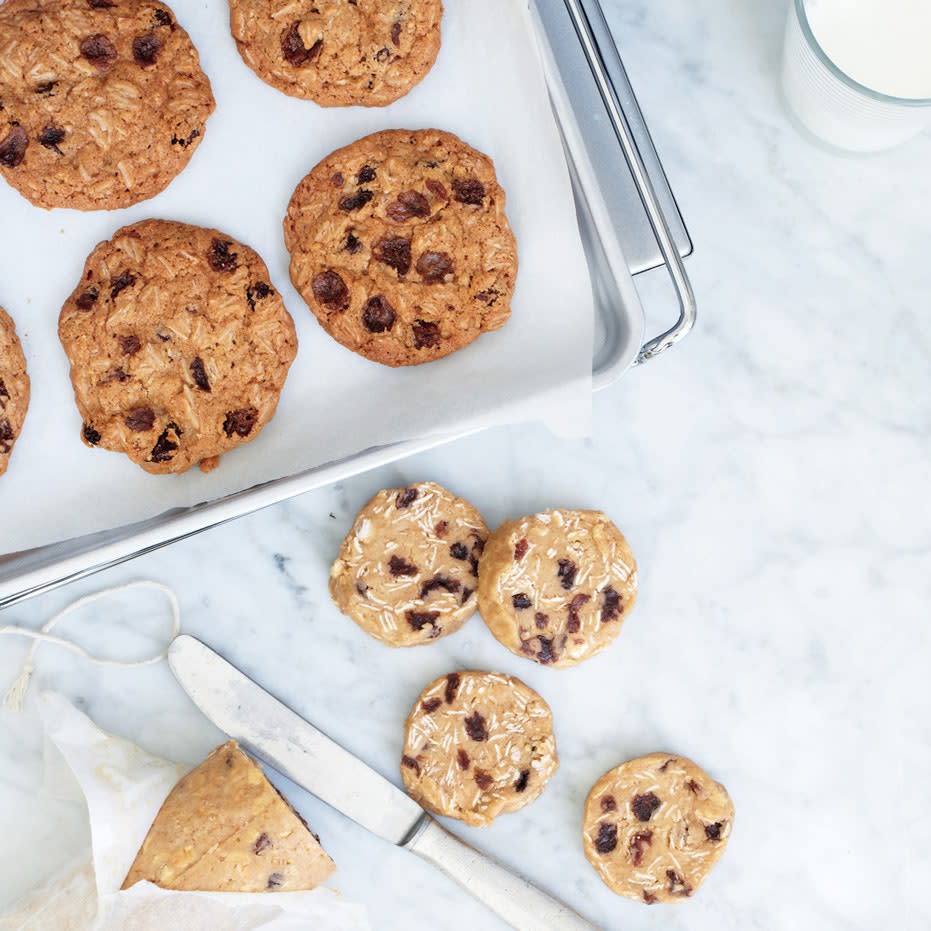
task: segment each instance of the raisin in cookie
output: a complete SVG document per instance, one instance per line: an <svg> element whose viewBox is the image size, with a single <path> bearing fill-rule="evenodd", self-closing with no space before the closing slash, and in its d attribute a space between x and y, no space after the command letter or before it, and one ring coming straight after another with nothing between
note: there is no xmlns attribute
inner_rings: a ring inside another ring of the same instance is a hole
<svg viewBox="0 0 931 931"><path fill-rule="evenodd" d="M681 901L697 890L726 847L734 817L734 808L726 789L690 760L664 753L655 753L623 764L605 774L593 787L585 803L583 830L584 852L602 879L614 892L647 903Z"/></svg>
<svg viewBox="0 0 931 931"><path fill-rule="evenodd" d="M637 588L636 562L623 535L603 513L594 511L552 510L505 523L490 536L480 563L479 609L492 634L513 652L545 665L572 666L600 652L617 637L623 620L635 603Z"/></svg>
<svg viewBox="0 0 931 931"><path fill-rule="evenodd" d="M505 214L505 194L497 182L493 162L449 133L430 131L382 131L358 141L326 158L299 184L291 200L284 226L292 280L323 327L341 344L370 359L391 366L414 365L439 359L469 344L484 332L500 328L508 320L517 267L516 245Z"/></svg>
<svg viewBox="0 0 931 931"><path fill-rule="evenodd" d="M559 766L551 712L545 700L518 679L503 674L465 670L439 678L426 687L408 716L401 768L402 777L411 797L434 812L477 826L489 825L499 814L516 811L536 799Z"/></svg>
<svg viewBox="0 0 931 931"><path fill-rule="evenodd" d="M271 784L260 767L238 748L237 742L229 740L175 786L160 809L121 888L127 889L143 879L170 890L230 892L300 891L314 889L336 869L307 824Z"/></svg>
<svg viewBox="0 0 931 931"><path fill-rule="evenodd" d="M457 631L475 612L478 563L489 530L476 508L433 482L380 491L360 511L331 570L329 588L336 605L370 635L391 646L417 646Z"/></svg>
<svg viewBox="0 0 931 931"><path fill-rule="evenodd" d="M86 444L123 452L149 473L182 473L197 463L205 472L217 465L220 454L254 439L273 415L297 346L294 324L277 292L270 286L267 266L253 250L218 231L169 221L150 220L119 229L111 240L100 243L88 258L79 283L61 311L58 333L69 359L76 402L84 422L82 436Z"/></svg>
<svg viewBox="0 0 931 931"><path fill-rule="evenodd" d="M215 107L210 82L201 70L196 49L168 6L156 0L8 0L0 5L0 109L4 120L0 132L0 173L33 204L46 208L65 207L86 210L122 208L160 193L187 164L203 136L207 119Z"/></svg>
<svg viewBox="0 0 931 931"><path fill-rule="evenodd" d="M26 362L12 319L0 307L0 476L6 472L14 445L20 434L28 407L30 395L30 381L26 371Z"/></svg>
<svg viewBox="0 0 931 931"><path fill-rule="evenodd" d="M286 5L279 0L229 0L231 31L244 62L265 82L291 96L313 100L324 106L384 106L407 94L432 69L441 45L442 0L301 0Z"/></svg>

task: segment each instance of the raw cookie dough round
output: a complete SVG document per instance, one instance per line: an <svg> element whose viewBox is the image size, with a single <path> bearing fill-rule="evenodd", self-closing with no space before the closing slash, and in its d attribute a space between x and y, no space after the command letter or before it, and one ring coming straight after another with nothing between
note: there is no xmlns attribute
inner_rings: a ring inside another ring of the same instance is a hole
<svg viewBox="0 0 931 931"><path fill-rule="evenodd" d="M303 0L286 6L279 0L229 0L231 31L244 62L265 82L291 96L313 100L324 106L384 106L407 94L432 69L441 45L442 0Z"/></svg>
<svg viewBox="0 0 931 931"><path fill-rule="evenodd" d="M20 434L26 415L30 397L30 381L26 371L26 361L15 328L14 322L4 310L0 307L0 476L6 472L14 445Z"/></svg>
<svg viewBox="0 0 931 931"><path fill-rule="evenodd" d="M625 763L607 772L593 787L584 805L583 842L586 856L604 882L616 893L647 903L681 901L695 892L725 850L734 818L734 808L726 789L690 760L665 753L654 753Z"/></svg>
<svg viewBox="0 0 931 931"><path fill-rule="evenodd" d="M124 452L147 472L181 473L196 465L209 472L223 453L254 439L273 416L298 345L293 322L277 292L270 286L267 266L255 251L218 231L170 221L150 220L119 229L111 240L100 243L89 256L77 287L64 305L59 320L59 335L69 359L76 402L84 422L81 436L86 444Z"/></svg>
<svg viewBox="0 0 931 931"><path fill-rule="evenodd" d="M464 671L440 677L426 687L408 716L401 768L402 777L410 795L422 805L439 814L449 816L476 826L487 826L500 814L519 810L539 796L559 765L551 712L545 700L518 679L499 673Z"/></svg>
<svg viewBox="0 0 931 931"><path fill-rule="evenodd" d="M86 210L123 208L161 192L186 165L203 137L206 122L215 105L209 80L200 69L198 53L168 6L156 0L5 0L0 7L0 107L3 119L0 129L0 172L26 199L43 208L64 207Z"/></svg>
<svg viewBox="0 0 931 931"><path fill-rule="evenodd" d="M494 637L515 653L542 664L562 667L574 665L600 652L614 640L636 600L637 584L636 562L623 535L603 513L595 511L551 510L505 523L489 537L480 565L479 610Z"/></svg>
<svg viewBox="0 0 931 931"><path fill-rule="evenodd" d="M331 570L329 588L336 605L370 635L391 646L417 646L457 631L475 612L478 562L489 531L480 513L473 506L437 484L428 482L379 492L360 510Z"/></svg>
<svg viewBox="0 0 931 931"><path fill-rule="evenodd" d="M517 270L516 245L505 214L505 197L490 159L451 134L435 130L413 131L391 130L370 135L328 156L295 188L284 223L292 281L326 331L341 344L364 357L391 366L415 365L439 359L464 347L485 332L501 328L508 319Z"/></svg>

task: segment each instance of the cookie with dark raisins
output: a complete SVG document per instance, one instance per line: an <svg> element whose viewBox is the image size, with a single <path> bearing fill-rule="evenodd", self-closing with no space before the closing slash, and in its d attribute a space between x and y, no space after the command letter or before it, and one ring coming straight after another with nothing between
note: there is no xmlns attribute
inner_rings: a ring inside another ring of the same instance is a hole
<svg viewBox="0 0 931 931"><path fill-rule="evenodd" d="M328 156L303 179L293 194L284 223L292 281L324 329L339 343L363 357L388 366L409 366L433 362L467 346L483 334L500 328L508 321L518 265L515 241L505 213L505 194L498 182L492 161L451 134L435 130L413 131L391 130L370 135Z"/></svg>
<svg viewBox="0 0 931 931"><path fill-rule="evenodd" d="M557 509L507 522L490 536L480 563L479 604L481 615L494 636L514 653L543 665L562 667L574 665L597 654L613 642L634 605L637 592L637 566L625 537L602 512Z"/></svg>
<svg viewBox="0 0 931 931"><path fill-rule="evenodd" d="M0 307L0 476L7 471L14 446L22 430L30 399L30 382L26 368L26 361L12 318Z"/></svg>
<svg viewBox="0 0 931 931"><path fill-rule="evenodd" d="M429 644L460 629L476 610L477 566L489 531L483 518L473 506L436 483L428 482L380 491L360 510L331 570L329 589L336 606L370 635L390 646L401 647Z"/></svg>
<svg viewBox="0 0 931 931"><path fill-rule="evenodd" d="M607 772L592 788L585 803L583 821L583 844L586 856L602 880L617 893L646 904L682 902L696 892L726 848L734 818L734 806L725 788L692 761L674 754L656 753L627 762Z"/></svg>

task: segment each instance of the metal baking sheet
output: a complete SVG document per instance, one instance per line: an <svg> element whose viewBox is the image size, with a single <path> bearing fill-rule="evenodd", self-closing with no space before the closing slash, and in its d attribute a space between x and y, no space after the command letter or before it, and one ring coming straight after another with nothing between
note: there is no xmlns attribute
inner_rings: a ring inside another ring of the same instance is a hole
<svg viewBox="0 0 931 931"><path fill-rule="evenodd" d="M695 316L679 256L691 252L690 241L597 0L540 0L533 6L553 105L563 136L577 203L579 224L593 282L596 310L596 338L593 355L593 376L596 389L607 387L634 363L652 357L643 351L643 313L631 273L666 263L680 294L680 317L652 355L686 335ZM454 433L369 449L356 455L190 508L177 509L141 523L27 551L0 557L0 609L297 495L442 444L465 435ZM658 337L646 345L656 347Z"/></svg>

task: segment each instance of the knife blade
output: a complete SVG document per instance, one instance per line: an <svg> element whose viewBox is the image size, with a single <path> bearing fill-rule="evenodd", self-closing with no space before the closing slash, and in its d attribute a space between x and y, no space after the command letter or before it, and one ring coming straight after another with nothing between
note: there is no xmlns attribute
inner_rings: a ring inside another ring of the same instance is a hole
<svg viewBox="0 0 931 931"><path fill-rule="evenodd" d="M596 927L565 905L520 876L450 834L404 792L271 695L205 644L189 635L179 635L171 644L168 654L169 665L177 680L205 715L253 755L373 833L412 852L441 869L465 889L519 931L554 929L561 931L597 931Z"/></svg>

